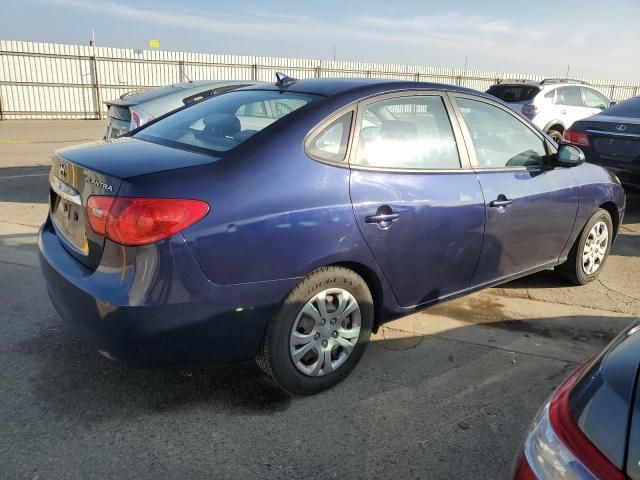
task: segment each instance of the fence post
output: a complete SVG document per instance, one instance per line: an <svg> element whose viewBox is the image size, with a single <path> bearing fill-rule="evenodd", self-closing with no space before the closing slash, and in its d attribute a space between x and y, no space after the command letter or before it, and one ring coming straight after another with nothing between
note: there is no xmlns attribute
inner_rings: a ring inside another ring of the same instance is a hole
<svg viewBox="0 0 640 480"><path fill-rule="evenodd" d="M2 94L2 90L0 86L0 121L4 120L3 107Z"/></svg>
<svg viewBox="0 0 640 480"><path fill-rule="evenodd" d="M611 99L613 100L614 99L615 85L611 85L610 98Z"/></svg>
<svg viewBox="0 0 640 480"><path fill-rule="evenodd" d="M94 83L96 95L96 101L97 103L96 108L96 112L98 119L102 120L103 118L102 100L101 89L99 78L99 74L98 63L94 45L93 50L92 62L94 77Z"/></svg>
<svg viewBox="0 0 640 480"><path fill-rule="evenodd" d="M420 82L420 73L415 73L415 82Z"/></svg>
<svg viewBox="0 0 640 480"><path fill-rule="evenodd" d="M314 68L314 74L315 78L320 78L321 76L321 67L319 64L318 66Z"/></svg>
<svg viewBox="0 0 640 480"><path fill-rule="evenodd" d="M258 65L255 63L251 65L251 69L252 81L257 81L258 79Z"/></svg>
<svg viewBox="0 0 640 480"><path fill-rule="evenodd" d="M184 60L180 60L179 65L179 75L180 79L179 82L184 82L185 80L186 75L185 70L185 65ZM188 82L188 77L187 80Z"/></svg>

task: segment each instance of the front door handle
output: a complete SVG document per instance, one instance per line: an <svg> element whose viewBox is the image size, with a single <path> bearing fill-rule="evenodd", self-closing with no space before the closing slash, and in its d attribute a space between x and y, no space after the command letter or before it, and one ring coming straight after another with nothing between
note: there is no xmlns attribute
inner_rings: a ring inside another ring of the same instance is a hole
<svg viewBox="0 0 640 480"><path fill-rule="evenodd" d="M364 219L366 223L386 223L391 222L399 218L400 215L397 213L390 213L386 214L379 214L368 216Z"/></svg>
<svg viewBox="0 0 640 480"><path fill-rule="evenodd" d="M505 195L501 194L500 194L497 199L490 202L488 206L496 208L501 207L506 207L512 204L514 200L508 199Z"/></svg>
<svg viewBox="0 0 640 480"><path fill-rule="evenodd" d="M565 110L561 110L560 113L564 115L565 114L567 114L567 111Z"/></svg>

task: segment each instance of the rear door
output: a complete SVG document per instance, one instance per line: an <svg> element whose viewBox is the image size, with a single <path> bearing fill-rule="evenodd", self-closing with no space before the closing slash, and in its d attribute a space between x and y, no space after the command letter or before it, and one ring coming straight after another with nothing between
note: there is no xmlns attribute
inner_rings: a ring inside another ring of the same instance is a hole
<svg viewBox="0 0 640 480"><path fill-rule="evenodd" d="M388 280L400 304L404 306L423 304L468 288L481 248L484 224L484 204L479 182L468 161L459 126L450 117L451 106L447 97L437 93L407 92L380 96L363 102L358 109L351 159L350 194L357 223L367 244Z"/></svg>
<svg viewBox="0 0 640 480"><path fill-rule="evenodd" d="M564 248L573 228L579 201L579 190L570 168L548 169L546 164L550 146L540 133L532 128L528 123L504 107L489 100L473 96L456 94L452 96L469 150L470 160L478 175L486 204L486 226L480 259L471 284L477 286L556 262Z"/></svg>

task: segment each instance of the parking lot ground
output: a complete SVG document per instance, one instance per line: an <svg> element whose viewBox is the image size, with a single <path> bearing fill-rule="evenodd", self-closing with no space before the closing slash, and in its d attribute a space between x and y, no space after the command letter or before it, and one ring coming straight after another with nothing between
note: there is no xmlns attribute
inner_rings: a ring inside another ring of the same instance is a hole
<svg viewBox="0 0 640 480"><path fill-rule="evenodd" d="M77 138L98 138L102 131L100 122L52 122L43 133L30 122L0 122L0 139L46 139L49 150L38 159L40 144L21 143L23 151L17 155L10 143L0 143L0 405L0 477L13 479L172 478L504 478L528 423L542 402L575 366L603 348L613 336L640 314L640 196L630 197L625 224L600 281L585 287L567 287L549 271L431 308L385 325L374 338L362 362L348 379L330 391L308 398L292 397L273 386L252 364L208 369L133 370L111 363L75 337L52 310L37 263L35 232L47 213L47 159L53 149Z"/></svg>

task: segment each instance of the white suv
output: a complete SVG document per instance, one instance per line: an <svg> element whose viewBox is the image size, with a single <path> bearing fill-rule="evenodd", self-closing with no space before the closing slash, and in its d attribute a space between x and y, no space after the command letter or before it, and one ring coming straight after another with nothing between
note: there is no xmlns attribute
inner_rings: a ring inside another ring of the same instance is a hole
<svg viewBox="0 0 640 480"><path fill-rule="evenodd" d="M562 139L564 130L568 128L576 121L601 112L612 105L611 100L594 88L583 82L564 79L547 79L540 82L521 80L503 80L493 86L486 92L501 99L513 109L528 117L532 122L559 143Z"/></svg>

